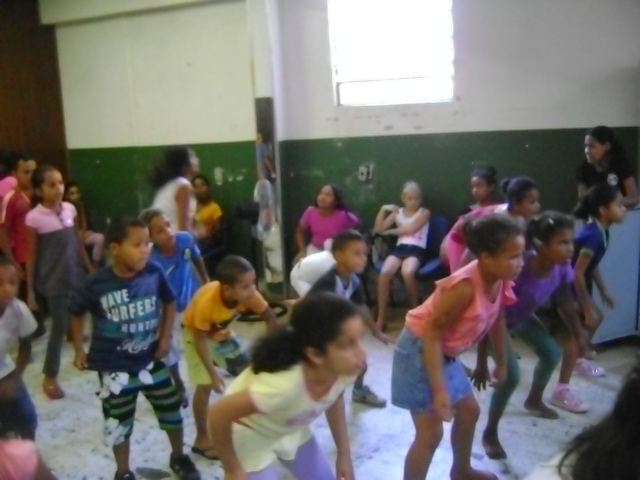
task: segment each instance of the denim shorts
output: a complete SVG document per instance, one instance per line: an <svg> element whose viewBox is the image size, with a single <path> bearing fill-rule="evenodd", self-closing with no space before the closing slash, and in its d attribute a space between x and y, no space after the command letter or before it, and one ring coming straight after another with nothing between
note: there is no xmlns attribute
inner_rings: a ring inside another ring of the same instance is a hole
<svg viewBox="0 0 640 480"><path fill-rule="evenodd" d="M397 341L393 358L391 397L392 404L400 408L406 409L416 413L422 413L432 405L432 394L424 362L422 339L404 327ZM464 367L458 359L443 359L443 376L452 406L456 403L472 393L471 384L465 373Z"/></svg>
<svg viewBox="0 0 640 480"><path fill-rule="evenodd" d="M24 383L18 374L15 371L8 376L0 380L0 382L16 382L15 387L15 395L10 398L4 398L0 399L0 430L5 433L17 434L22 436L35 434L38 424L37 416L34 404Z"/></svg>

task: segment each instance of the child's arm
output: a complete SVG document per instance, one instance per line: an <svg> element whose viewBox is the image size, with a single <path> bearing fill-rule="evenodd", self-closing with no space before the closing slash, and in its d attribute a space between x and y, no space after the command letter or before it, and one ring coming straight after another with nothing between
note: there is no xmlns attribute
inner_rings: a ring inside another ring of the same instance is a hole
<svg viewBox="0 0 640 480"><path fill-rule="evenodd" d="M337 454L336 467L337 479L349 479L353 478L353 468L345 412L345 407L343 395L341 395L326 411L325 415L333 438L336 446Z"/></svg>
<svg viewBox="0 0 640 480"><path fill-rule="evenodd" d="M394 223L396 219L398 209L395 205L391 206L387 205L382 205L376 217L374 224L374 232L380 234L381 234L391 227ZM389 215L385 217L389 211ZM389 208L393 206L393 209Z"/></svg>
<svg viewBox="0 0 640 480"><path fill-rule="evenodd" d="M16 360L16 369L19 374L22 374L28 365L30 360L32 347L31 346L31 341L30 337L19 338L18 352Z"/></svg>
<svg viewBox="0 0 640 480"><path fill-rule="evenodd" d="M386 345L393 344L394 340L383 332L382 332L378 326L375 322L371 314L370 309L366 305L362 304L359 309L364 320L365 324L371 332L374 337L381 342Z"/></svg>
<svg viewBox="0 0 640 480"><path fill-rule="evenodd" d="M271 308L267 307L260 315L266 323L268 331L272 331L278 328L277 317Z"/></svg>
<svg viewBox="0 0 640 480"><path fill-rule="evenodd" d="M489 350L489 338L485 335L477 346L477 356L476 367L470 377L473 384L478 391L486 389L486 385L489 378L488 362Z"/></svg>
<svg viewBox="0 0 640 480"><path fill-rule="evenodd" d="M599 267L594 269L592 276L594 282L597 287L603 302L607 307L611 309L615 307L615 302L613 298L610 294L600 272Z"/></svg>
<svg viewBox="0 0 640 480"><path fill-rule="evenodd" d="M571 335L578 340L579 346L582 352L587 352L591 350L587 336L582 326L579 309L576 303L568 284L565 284L559 288L556 294L557 310L560 317L567 327Z"/></svg>
<svg viewBox="0 0 640 480"><path fill-rule="evenodd" d="M38 241L38 235L36 230L32 227L26 225L25 229L27 241L27 270L26 275L28 307L33 311L37 310L38 306L35 299L35 287L34 283L35 277L35 267L37 259Z"/></svg>
<svg viewBox="0 0 640 480"><path fill-rule="evenodd" d="M212 444L219 456L223 467L225 480L246 480L246 473L241 465L234 449L232 435L232 426L233 422L254 414L261 413L250 396L249 391L243 391L228 396L222 397L211 406L207 415L209 430L211 433Z"/></svg>
<svg viewBox="0 0 640 480"><path fill-rule="evenodd" d="M180 186L176 193L175 200L177 208L177 223L176 228L180 231L191 231L190 207L192 188L190 185L185 184Z"/></svg>
<svg viewBox="0 0 640 480"><path fill-rule="evenodd" d="M448 289L442 290L439 301L435 306L431 320L426 323L422 341L423 341L424 362L433 395L433 407L443 420L451 419L450 401L442 374L442 368L443 354L441 346L441 338L459 319L461 315L473 300L473 288L470 280L463 280Z"/></svg>
<svg viewBox="0 0 640 480"><path fill-rule="evenodd" d="M494 360L496 365L493 376L498 383L502 383L506 377L506 358L505 339L507 334L506 331L506 322L504 314L504 311L501 311L493 325L489 331L488 336L491 342L493 349Z"/></svg>
<svg viewBox="0 0 640 480"><path fill-rule="evenodd" d="M224 380L221 378L216 369L211 358L208 345L209 341L209 332L201 330L197 328L193 328L194 336L194 343L196 351L202 363L205 367L211 379L211 383L212 387L216 393L221 394L224 392Z"/></svg>
<svg viewBox="0 0 640 480"><path fill-rule="evenodd" d="M193 258L192 262L195 270L197 274L200 285L204 285L209 282L209 277L202 257L198 256L198 257Z"/></svg>
<svg viewBox="0 0 640 480"><path fill-rule="evenodd" d="M595 327L598 323L599 317L597 310L589 293L587 287L585 275L587 269L591 261L591 256L580 252L574 267L575 277L574 282L578 299L583 311L585 318L585 322L587 326Z"/></svg>
<svg viewBox="0 0 640 480"><path fill-rule="evenodd" d="M388 235L409 235L415 233L425 226L429 222L430 216L430 212L426 209L422 209L419 215L413 220L409 223L405 225L400 227L387 230L384 233Z"/></svg>
<svg viewBox="0 0 640 480"><path fill-rule="evenodd" d="M5 223L0 225L0 249L5 257L17 267L22 274L22 269L15 259L14 259L12 250L10 244L7 224Z"/></svg>
<svg viewBox="0 0 640 480"><path fill-rule="evenodd" d="M74 366L81 371L87 368L87 355L84 346L84 325L83 316L77 315L73 315L71 319L71 334L74 350L75 351Z"/></svg>
<svg viewBox="0 0 640 480"><path fill-rule="evenodd" d="M176 314L176 305L175 301L168 302L164 301L162 303L162 316L159 331L159 341L155 356L156 359L162 359L169 353L171 342L171 337Z"/></svg>

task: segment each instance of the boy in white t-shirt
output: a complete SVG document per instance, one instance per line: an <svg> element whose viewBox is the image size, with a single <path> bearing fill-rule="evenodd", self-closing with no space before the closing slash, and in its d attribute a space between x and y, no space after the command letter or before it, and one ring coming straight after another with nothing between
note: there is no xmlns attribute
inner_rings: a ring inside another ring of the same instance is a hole
<svg viewBox="0 0 640 480"><path fill-rule="evenodd" d="M215 448L222 462L225 479L262 480L279 480L279 462L298 480L333 480L337 478L354 478L346 423L343 393L365 365L365 353L360 341L363 330L363 320L357 305L332 293L320 292L306 297L295 305L289 325L269 334L255 348L251 365L229 387L222 398L210 408L208 416L209 427ZM330 466L313 435L310 424L324 412L337 447L337 458L335 470Z"/></svg>
<svg viewBox="0 0 640 480"><path fill-rule="evenodd" d="M34 405L22 379L22 373L28 364L31 353L31 336L37 327L37 323L27 305L16 298L20 282L17 269L7 258L0 258L0 432L15 434L25 439L34 440L37 426L37 415ZM19 344L16 364L10 357L9 351L16 342Z"/></svg>

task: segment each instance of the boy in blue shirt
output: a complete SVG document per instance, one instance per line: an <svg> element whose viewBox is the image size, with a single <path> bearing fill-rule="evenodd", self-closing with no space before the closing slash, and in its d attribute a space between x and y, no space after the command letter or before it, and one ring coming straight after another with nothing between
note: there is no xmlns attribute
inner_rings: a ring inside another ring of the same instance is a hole
<svg viewBox="0 0 640 480"><path fill-rule="evenodd" d="M135 476L129 468L129 440L132 432L138 393L142 392L152 406L162 429L167 432L171 444L170 469L182 480L200 480L200 475L190 458L183 453L183 428L180 407L181 401L168 369L162 361L169 352L176 297L160 267L149 261L149 233L145 223L136 219L115 219L110 224L106 238L113 260L113 264L94 273L87 280L84 286L73 294L70 309L73 316L72 330L75 353L74 365L81 370L87 369L97 371L102 389L100 393L105 421L105 442L112 446L117 466L115 480L135 480ZM93 331L89 353L85 352L83 344L83 316L90 311L93 318Z"/></svg>
<svg viewBox="0 0 640 480"><path fill-rule="evenodd" d="M176 296L176 317L174 323L169 354L163 361L169 369L183 401L183 406L188 405L188 398L186 394L186 388L180 375L179 368L182 321L182 315L196 290L209 281L205 266L198 247L191 233L185 231L175 232L168 218L160 209L147 209L140 216L141 220L148 226L151 241L153 245L151 252L151 260L159 265L165 273Z"/></svg>

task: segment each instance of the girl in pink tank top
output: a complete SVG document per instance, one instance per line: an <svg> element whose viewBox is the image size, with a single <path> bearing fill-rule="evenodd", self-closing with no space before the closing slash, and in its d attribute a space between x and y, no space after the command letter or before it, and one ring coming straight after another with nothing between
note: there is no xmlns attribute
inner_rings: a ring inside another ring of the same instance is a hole
<svg viewBox="0 0 640 480"><path fill-rule="evenodd" d="M416 437L406 456L404 478L425 480L432 457L442 435L442 422L453 419L456 435L452 435L453 464L450 478L474 478L480 480L496 479L493 474L472 470L470 463L472 440L479 409L463 366L455 357L478 344L486 334L491 339L496 356L496 368L494 375L499 383L505 376L504 362L505 326L502 308L517 301L512 289L513 282L522 268L525 243L521 225L509 215L495 214L483 216L465 225L464 231L467 247L478 259L437 283L435 291L426 302L408 313L405 327L398 339L394 353L392 377L392 403L411 412L416 430Z"/></svg>
<svg viewBox="0 0 640 480"><path fill-rule="evenodd" d="M451 273L466 264L470 259L467 253L463 228L465 221L472 218L477 218L496 213L504 212L516 217L526 220L537 214L540 208L538 190L534 180L527 177L518 177L511 179L505 179L502 183L502 189L507 199L507 203L477 208L459 218L445 238L441 246L440 253L443 263L449 266Z"/></svg>

